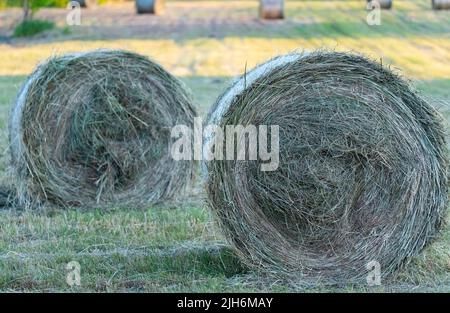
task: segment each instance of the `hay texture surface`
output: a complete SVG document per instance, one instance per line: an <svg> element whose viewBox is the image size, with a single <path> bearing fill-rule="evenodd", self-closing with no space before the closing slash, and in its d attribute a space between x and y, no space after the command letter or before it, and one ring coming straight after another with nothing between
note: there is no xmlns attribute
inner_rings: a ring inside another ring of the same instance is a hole
<svg viewBox="0 0 450 313"><path fill-rule="evenodd" d="M357 55L324 51L311 53L284 55L261 65L237 80L218 100L209 114L208 123L220 125L280 125L280 165L276 171L260 171L260 161L210 161L205 163L207 178L206 186L210 204L227 237L243 260L250 265L270 273L295 279L300 282L321 281L325 283L365 283L368 272L380 264L382 278L387 278L409 259L421 251L437 234L443 222L447 201L447 153L441 120L433 108L418 96L405 81L379 64Z"/></svg>
<svg viewBox="0 0 450 313"><path fill-rule="evenodd" d="M161 67L143 56L124 51L99 50L90 52L52 58L40 65L28 79L21 91L10 117L10 136L12 156L12 164L19 203L23 204L48 202L60 205L101 207L109 205L120 206L128 205L139 206L171 198L182 190L193 174L193 163L185 161L174 161L169 154L170 128L177 124L192 125L195 112L189 97L182 84Z"/></svg>

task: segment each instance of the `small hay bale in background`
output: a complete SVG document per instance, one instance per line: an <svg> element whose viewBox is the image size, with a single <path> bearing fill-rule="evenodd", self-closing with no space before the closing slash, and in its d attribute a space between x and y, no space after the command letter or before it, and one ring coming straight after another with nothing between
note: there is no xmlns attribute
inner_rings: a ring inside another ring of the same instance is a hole
<svg viewBox="0 0 450 313"><path fill-rule="evenodd" d="M263 19L283 19L284 17L284 0L260 0L259 13L259 17Z"/></svg>
<svg viewBox="0 0 450 313"><path fill-rule="evenodd" d="M135 4L137 13L140 14L148 13L151 14L161 14L164 10L165 5L165 1L163 0L135 0Z"/></svg>
<svg viewBox="0 0 450 313"><path fill-rule="evenodd" d="M372 7L374 8L387 9L391 9L392 7L393 1L391 0L367 0L368 3L376 7Z"/></svg>
<svg viewBox="0 0 450 313"><path fill-rule="evenodd" d="M209 113L207 124L221 125L279 125L279 168L274 171L261 171L260 166L265 161L206 161L204 165L209 203L228 239L244 262L260 270L294 279L299 282L321 281L325 283L366 283L367 265L380 263L382 279L388 277L435 238L443 222L447 206L447 153L441 116L400 78L379 64L357 55L333 52L315 52L308 54L290 54L276 58L256 68L239 79L220 97ZM204 142L206 147L214 140L210 138Z"/></svg>
<svg viewBox="0 0 450 313"><path fill-rule="evenodd" d="M432 8L435 10L449 10L450 8L450 0L432 0Z"/></svg>
<svg viewBox="0 0 450 313"><path fill-rule="evenodd" d="M195 113L190 97L181 83L160 66L145 57L131 52L110 50L99 50L90 52L52 58L40 65L28 79L21 91L10 117L10 135L13 169L19 204L23 205L45 202L63 205L90 207L121 206L143 206L174 197L182 190L193 176L193 164L189 161L173 161L168 147L171 143L170 132L172 127L177 124L192 126Z"/></svg>

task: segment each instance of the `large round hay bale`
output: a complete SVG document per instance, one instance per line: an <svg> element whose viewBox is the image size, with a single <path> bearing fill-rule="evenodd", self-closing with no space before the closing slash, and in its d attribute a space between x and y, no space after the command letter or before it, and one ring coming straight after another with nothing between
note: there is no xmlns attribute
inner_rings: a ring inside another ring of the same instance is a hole
<svg viewBox="0 0 450 313"><path fill-rule="evenodd" d="M373 6L373 8L387 9L391 9L392 7L393 1L391 0L367 0L367 2Z"/></svg>
<svg viewBox="0 0 450 313"><path fill-rule="evenodd" d="M174 197L182 190L193 175L193 164L189 161L174 161L168 148L171 143L171 128L178 124L192 126L195 113L190 98L182 84L159 65L142 56L131 52L110 50L97 50L90 52L54 57L38 66L24 85L12 110L9 124L12 158L12 168L16 179L15 183L20 204L27 204L34 200L62 205L90 207L119 206L144 206Z"/></svg>
<svg viewBox="0 0 450 313"><path fill-rule="evenodd" d="M450 9L450 0L432 0L432 8L435 10L446 10Z"/></svg>
<svg viewBox="0 0 450 313"><path fill-rule="evenodd" d="M148 13L151 14L159 14L163 12L165 4L165 0L135 0L135 4L137 13L140 14Z"/></svg>
<svg viewBox="0 0 450 313"><path fill-rule="evenodd" d="M317 279L331 283L365 282L368 266L380 263L382 279L387 277L413 256L420 252L437 234L443 222L447 204L447 154L443 127L438 113L399 77L383 66L358 55L324 51L301 54L290 54L273 59L241 77L219 98L209 113L207 123L220 126L279 125L279 166L263 172L261 165L266 163L259 153L257 160L214 160L205 162L206 186L209 202L226 236L244 262L264 271L306 282ZM215 135L209 135L204 144L204 154L216 145ZM258 137L258 152L265 145ZM262 135L271 144L271 136ZM270 144L269 151L277 147Z"/></svg>
<svg viewBox="0 0 450 313"><path fill-rule="evenodd" d="M284 0L260 0L259 13L260 18L265 19L283 19L284 17Z"/></svg>

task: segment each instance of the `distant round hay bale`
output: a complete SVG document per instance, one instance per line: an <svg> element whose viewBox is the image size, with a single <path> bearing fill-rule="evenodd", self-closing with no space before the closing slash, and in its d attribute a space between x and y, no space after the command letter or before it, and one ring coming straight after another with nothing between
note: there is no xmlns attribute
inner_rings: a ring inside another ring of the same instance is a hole
<svg viewBox="0 0 450 313"><path fill-rule="evenodd" d="M446 10L450 9L450 0L432 0L432 8L435 10Z"/></svg>
<svg viewBox="0 0 450 313"><path fill-rule="evenodd" d="M259 13L260 18L265 19L283 19L284 17L284 0L260 0Z"/></svg>
<svg viewBox="0 0 450 313"><path fill-rule="evenodd" d="M159 14L163 12L165 5L165 1L163 0L135 0L136 9L138 14L142 14L146 13L153 14Z"/></svg>
<svg viewBox="0 0 450 313"><path fill-rule="evenodd" d="M435 237L443 223L447 204L447 153L443 127L436 111L411 89L407 83L383 66L358 55L322 51L302 54L293 53L273 59L259 66L239 79L222 95L211 109L206 123L224 127L228 125L279 125L279 167L273 171L262 171L260 165L266 163L260 156L254 161L213 160L204 162L208 200L226 236L244 262L260 270L304 282L320 280L326 283L352 283L365 282L369 267L379 263L382 278L388 277L411 257L417 254ZM210 151L213 140L211 136L205 140L204 151Z"/></svg>
<svg viewBox="0 0 450 313"><path fill-rule="evenodd" d="M393 1L391 0L367 0L368 3L371 4L379 5L379 8L382 9L391 9L392 7Z"/></svg>
<svg viewBox="0 0 450 313"><path fill-rule="evenodd" d="M172 198L182 190L193 176L193 164L189 161L174 161L168 148L172 141L170 133L173 126L179 124L192 126L195 113L190 98L182 84L160 66L145 57L131 52L110 50L97 50L89 52L52 58L40 65L28 79L21 91L11 114L9 126L13 168L19 204L50 203L65 206L99 207L112 206L143 206Z"/></svg>

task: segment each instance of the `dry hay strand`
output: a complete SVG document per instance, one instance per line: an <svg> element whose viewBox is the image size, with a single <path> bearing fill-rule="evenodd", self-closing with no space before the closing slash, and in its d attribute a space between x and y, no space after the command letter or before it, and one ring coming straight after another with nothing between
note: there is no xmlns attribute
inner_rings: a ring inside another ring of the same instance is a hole
<svg viewBox="0 0 450 313"><path fill-rule="evenodd" d="M392 274L434 239L443 225L447 202L447 151L442 120L436 111L427 103L401 78L385 67L362 56L345 53L319 51L310 53L294 53L279 57L259 66L236 81L218 100L209 113L207 124L224 125L279 125L279 168L274 171L261 171L262 159L251 161L214 160L204 163L208 201L227 238L245 263L267 273L305 283L365 283L368 272L380 265L381 279L392 278ZM215 140L209 138L205 145Z"/></svg>
<svg viewBox="0 0 450 313"><path fill-rule="evenodd" d="M171 143L170 131L173 126L179 124L191 126L196 113L184 85L160 66L145 57L131 52L110 50L97 50L91 52L54 57L38 66L24 85L12 110L9 124L12 159L12 167L18 199L21 205L46 202L66 206L98 207L111 206L134 206L139 207L173 198L183 190L193 176L195 164L189 161L174 161L168 148Z"/></svg>

